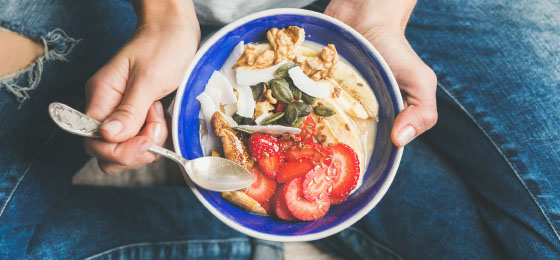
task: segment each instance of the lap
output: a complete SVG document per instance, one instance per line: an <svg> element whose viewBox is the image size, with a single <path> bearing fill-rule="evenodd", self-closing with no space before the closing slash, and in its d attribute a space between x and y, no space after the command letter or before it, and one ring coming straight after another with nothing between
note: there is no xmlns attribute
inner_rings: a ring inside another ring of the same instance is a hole
<svg viewBox="0 0 560 260"><path fill-rule="evenodd" d="M28 248L28 256L34 259L57 258L85 258L92 257L107 258L180 259L248 259L253 249L253 241L222 223L208 211L203 208L187 186L172 187L140 187L132 188L73 186L63 200L51 207L38 226ZM72 234L69 240L67 234Z"/></svg>
<svg viewBox="0 0 560 260"><path fill-rule="evenodd" d="M475 148L463 151L475 156L471 159L458 160L459 165L472 169L461 175L476 191L498 204L507 205L509 213L515 209L521 212L528 208L510 199L508 204L500 200L507 190L501 185L504 179L519 183L520 187L516 193L530 198L553 235L551 239L556 246L560 243L560 209L557 205L560 198L560 174L560 154L557 148L560 143L560 108L556 105L560 99L560 75L559 66L560 44L559 25L556 19L560 7L552 1L519 1L515 3L499 3L479 1L469 4L459 1L431 1L420 3L412 19L408 37L421 56L439 75L439 88L448 95L473 122L478 129L491 144L490 151L500 154L494 159L508 165L509 172L492 171L494 164L485 160L485 152ZM469 133L459 132L443 146L446 151L453 151L458 146L469 147L460 140L468 139Z"/></svg>
<svg viewBox="0 0 560 260"><path fill-rule="evenodd" d="M39 83L36 89L26 92L29 98L22 102L0 86L0 119L11 124L0 126L0 141L4 152L0 153L0 249L0 258L70 258L94 256L98 257L155 258L246 259L250 256L270 252L276 257L281 256L281 244L252 240L221 223L199 204L187 187L173 188L114 188L70 186L72 175L90 158L84 152L82 139L58 130L47 114L48 104L55 101L62 102L74 107L83 107L85 82L98 69L125 43L134 28L136 19L129 1L60 1L53 3L42 1L27 1L4 3L0 0L0 25L28 37L47 42L51 54L64 56L65 60L47 60L43 63ZM27 84L28 75L21 75L14 84ZM36 10L44 10L40 15Z"/></svg>
<svg viewBox="0 0 560 260"><path fill-rule="evenodd" d="M0 245L3 257L20 258L46 211L57 201L65 196L73 174L89 159L83 150L82 139L62 132L55 125L49 117L47 110L49 103L56 101L65 103L74 107L82 107L84 100L84 86L86 81L127 39L134 26L135 20L131 7L114 8L110 11L106 1L102 2L80 1L89 5L59 1L55 3L43 1L0 1L0 26L49 45L46 54L34 63L30 73L23 73L10 80L0 80L0 118L2 122L0 129L0 142L2 149L0 156ZM126 15L115 15L117 11L121 11L128 9L130 21L126 22ZM103 22L121 23L122 27L111 27Z"/></svg>
<svg viewBox="0 0 560 260"><path fill-rule="evenodd" d="M558 7L549 2L530 3L526 1L511 3L448 1L419 1L407 28L407 37L418 54L438 74L438 125L405 148L402 163L394 183L381 203L353 229L349 229L330 239L332 243L345 245L344 251L357 253L363 257L382 252L408 258L474 257L479 258L557 258L560 254L560 212L558 207L560 179L560 155L557 148L559 144L560 112L557 104L560 99L558 60L560 41L558 23L554 21ZM345 239L360 236L361 231L372 241L363 245L342 243Z"/></svg>

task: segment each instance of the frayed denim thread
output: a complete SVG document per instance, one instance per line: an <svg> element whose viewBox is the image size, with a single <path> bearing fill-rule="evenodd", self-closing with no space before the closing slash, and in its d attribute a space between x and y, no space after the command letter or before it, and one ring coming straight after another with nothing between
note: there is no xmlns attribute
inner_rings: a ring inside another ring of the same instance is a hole
<svg viewBox="0 0 560 260"><path fill-rule="evenodd" d="M16 72L5 75L0 77L0 89L5 89L16 97L21 106L25 100L30 98L29 92L34 89L39 85L45 62L58 60L63 61L69 61L65 58L81 40L70 37L61 29L55 29L40 37L40 40L43 44L44 50L44 54L38 58L26 68ZM2 30L6 30L4 27Z"/></svg>

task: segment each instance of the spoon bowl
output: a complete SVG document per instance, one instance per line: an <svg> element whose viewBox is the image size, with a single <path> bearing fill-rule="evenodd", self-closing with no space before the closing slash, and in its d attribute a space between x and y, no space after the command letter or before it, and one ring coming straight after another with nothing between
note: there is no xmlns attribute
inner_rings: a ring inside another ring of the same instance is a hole
<svg viewBox="0 0 560 260"><path fill-rule="evenodd" d="M182 172L185 179L189 178L192 182L205 189L220 192L237 190L246 188L252 184L254 179L251 173L238 164L224 158L218 157L201 157L192 160L188 160L173 152L160 146L152 145L149 149L149 151L163 156L174 161L182 166ZM49 105L49 113L54 122L62 129L73 134L91 138L102 138L97 130L102 123L62 103L54 102Z"/></svg>

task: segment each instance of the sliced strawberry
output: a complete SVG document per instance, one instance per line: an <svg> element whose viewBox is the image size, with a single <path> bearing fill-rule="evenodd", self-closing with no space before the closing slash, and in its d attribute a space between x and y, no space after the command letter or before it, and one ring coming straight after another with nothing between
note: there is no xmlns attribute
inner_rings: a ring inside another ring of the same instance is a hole
<svg viewBox="0 0 560 260"><path fill-rule="evenodd" d="M278 141L278 139L270 135L259 133L255 133L249 137L248 144L251 155L258 160L261 160L262 158L271 156L276 154L280 152L280 147Z"/></svg>
<svg viewBox="0 0 560 260"><path fill-rule="evenodd" d="M256 180L246 189L246 194L261 204L265 204L266 201L270 199L275 192L276 188L276 184L275 180L267 177L260 171L258 167L253 167L250 171L253 176Z"/></svg>
<svg viewBox="0 0 560 260"><path fill-rule="evenodd" d="M274 211L277 217L283 220L294 220L295 218L291 213L287 207L285 198L284 193L284 185L280 185L278 188L274 197L275 199L274 207Z"/></svg>
<svg viewBox="0 0 560 260"><path fill-rule="evenodd" d="M323 164L330 167L331 162L332 154L331 150L315 143L307 143L302 145L301 144L302 149L296 148L289 149L285 151L286 159L288 161L296 161L300 159L305 158L310 159L318 164Z"/></svg>
<svg viewBox="0 0 560 260"><path fill-rule="evenodd" d="M308 159L300 159L302 160L288 162L283 165L278 172L277 178L277 182L282 183L286 183L296 178L304 178L308 172L312 170L315 165Z"/></svg>
<svg viewBox="0 0 560 260"><path fill-rule="evenodd" d="M328 175L328 167L319 167L307 173L303 183L303 193L306 200L313 201L318 199L322 196L330 197L328 196L332 188L333 183L332 179Z"/></svg>
<svg viewBox="0 0 560 260"><path fill-rule="evenodd" d="M269 155L268 157L264 156L260 159L258 159L258 164L263 172L268 176L272 178L275 178L280 168L284 163L284 157L285 159L284 153L280 152L273 155Z"/></svg>
<svg viewBox="0 0 560 260"><path fill-rule="evenodd" d="M332 205L334 205L339 204L344 201L349 197L347 196L343 196L341 197L330 197L331 206Z"/></svg>
<svg viewBox="0 0 560 260"><path fill-rule="evenodd" d="M333 186L330 195L332 197L345 197L354 189L358 182L360 170L358 157L352 148L343 143L339 143L331 148L332 154L332 162L329 170L329 174L333 179Z"/></svg>
<svg viewBox="0 0 560 260"><path fill-rule="evenodd" d="M280 138L278 142L279 142L280 148L283 151L285 151L289 149L293 146L296 145L296 142L290 139L285 140L281 138Z"/></svg>
<svg viewBox="0 0 560 260"><path fill-rule="evenodd" d="M263 203L260 203L262 207L266 210L267 214L267 215L272 216L273 214L275 199L275 194L273 194L273 195L270 199Z"/></svg>
<svg viewBox="0 0 560 260"><path fill-rule="evenodd" d="M284 190L284 194L286 202L287 207L294 217L301 220L308 221L312 221L318 219L322 217L327 213L330 206L330 200L328 196L320 196L320 198L316 200L312 201L305 200L303 193L303 186L304 178L298 178L293 180L285 186Z"/></svg>

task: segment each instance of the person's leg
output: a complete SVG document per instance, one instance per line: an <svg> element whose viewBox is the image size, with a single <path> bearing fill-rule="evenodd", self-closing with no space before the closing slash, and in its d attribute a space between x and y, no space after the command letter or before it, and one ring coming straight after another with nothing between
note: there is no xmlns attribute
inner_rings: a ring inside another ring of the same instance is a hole
<svg viewBox="0 0 560 260"><path fill-rule="evenodd" d="M560 155L557 148L559 144L560 112L556 104L560 99L558 60L560 53L559 23L555 19L559 7L548 2L530 3L526 1L504 4L455 1L423 1L418 3L407 29L407 36L415 50L435 71L439 78L438 101L439 122L433 129L407 146L396 179L386 196L372 212L355 226L319 243L323 245L334 247L347 256L370 258L374 256L413 258L516 258L535 259L560 257L560 240L558 234L560 222L560 191Z"/></svg>
<svg viewBox="0 0 560 260"><path fill-rule="evenodd" d="M48 1L0 1L0 26L6 29L46 45L46 52L29 66L11 78L0 78L0 130L0 208L0 258L20 258L25 252L28 242L35 231L35 227L49 208L66 194L72 176L85 162L88 158L83 149L82 139L59 131L48 115L47 107L50 102L57 101L81 108L84 100L84 83L127 39L135 23L134 15L121 15L123 9L131 11L129 4L113 4L108 1L52 2ZM122 27L111 27L110 24L120 24Z"/></svg>
<svg viewBox="0 0 560 260"><path fill-rule="evenodd" d="M460 176L473 190L483 222L488 233L494 237L504 251L517 257L535 258L560 256L560 189L560 154L558 148L560 141L560 110L557 105L560 98L560 69L560 33L560 25L557 18L560 6L552 1L517 1L513 3L475 2L468 5L460 1L430 1L420 3L413 17L408 35L414 47L439 76L439 89L450 97L443 102L449 104L454 103L472 122L476 127L469 131L454 125L453 119L444 122L427 136L428 141L445 154L449 160L459 169ZM443 106L443 116L450 110ZM484 140L485 146L474 140ZM477 135L471 134L478 129Z"/></svg>
<svg viewBox="0 0 560 260"><path fill-rule="evenodd" d="M0 62L0 79L18 71L23 69L29 65L44 53L44 49L42 44L29 38L16 34L18 33L11 32L0 27L0 55L2 62Z"/></svg>
<svg viewBox="0 0 560 260"><path fill-rule="evenodd" d="M46 59L41 63L40 78L35 90L23 91L29 82L30 73L23 73L12 82L0 81L0 117L5 124L0 124L0 141L3 149L0 156L0 258L52 258L59 259L120 256L127 258L211 258L232 259L247 258L265 251L281 257L281 245L251 240L221 223L199 204L187 187L176 188L126 189L76 186L70 188L71 177L88 158L83 149L82 140L58 130L48 117L47 109L49 102L58 101L77 107L82 107L85 81L99 68L126 42L134 27L136 20L130 3L126 1L82 1L17 1L0 1L0 26L34 39L49 43L49 54L66 58L69 62ZM13 94L29 98L22 103ZM80 39L77 44L69 38Z"/></svg>

